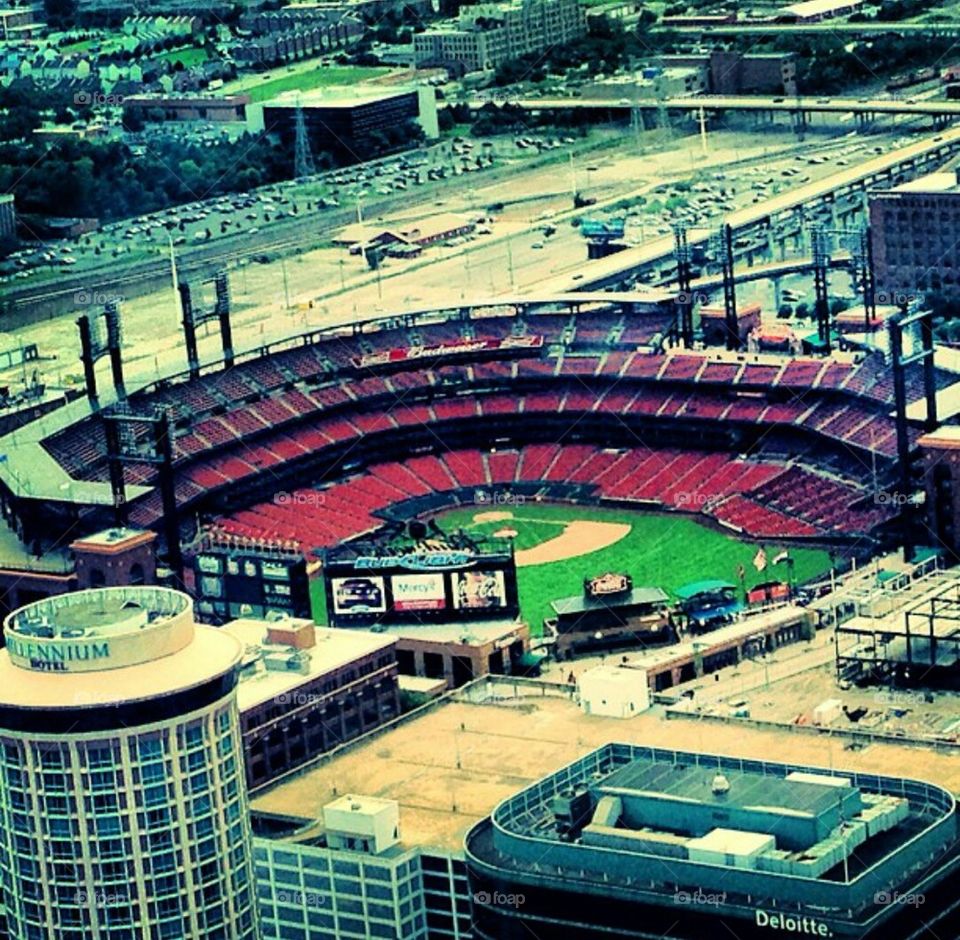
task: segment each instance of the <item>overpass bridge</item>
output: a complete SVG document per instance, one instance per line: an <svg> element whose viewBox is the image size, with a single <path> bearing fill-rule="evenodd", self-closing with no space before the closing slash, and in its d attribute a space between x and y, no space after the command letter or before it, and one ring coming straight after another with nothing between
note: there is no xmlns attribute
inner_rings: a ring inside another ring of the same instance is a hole
<svg viewBox="0 0 960 940"><path fill-rule="evenodd" d="M853 205L847 197L873 188L890 186L939 167L945 161L960 152L960 127L908 145L818 180L731 213L725 219L735 234L764 233L772 240L776 238L778 229L802 226L807 214L816 207L835 209L847 206L845 214L852 214ZM673 237L665 236L606 257L585 262L578 270L576 280L570 275L559 275L536 284L537 293L563 293L571 291L630 287L640 272L655 269L672 260L674 248ZM712 233L695 229L688 234L689 247L708 244Z"/></svg>
<svg viewBox="0 0 960 940"><path fill-rule="evenodd" d="M808 256L742 267L735 267L734 278L736 284L768 279L813 271L813 258ZM691 290L705 292L719 289L724 281L721 273L713 273L691 280ZM829 268L834 269L849 269L853 260L848 252L838 252L829 260Z"/></svg>
<svg viewBox="0 0 960 940"><path fill-rule="evenodd" d="M946 22L831 22L803 23L738 22L727 24L691 25L673 26L660 24L652 27L651 32L655 33L689 35L709 37L752 36L776 36L787 35L814 36L821 35L859 37L867 37L884 35L960 37L960 21Z"/></svg>
<svg viewBox="0 0 960 940"><path fill-rule="evenodd" d="M797 118L805 118L813 114L855 115L865 119L886 116L928 117L941 121L960 119L960 100L915 100L911 99L792 96L700 95L659 99L654 98L552 97L533 98L515 97L499 92L487 98L480 96L467 102L471 108L478 109L489 103L507 105L527 111L602 111L614 115L628 115L634 110L655 112L665 107L668 111L694 112L738 112L768 114L786 113Z"/></svg>

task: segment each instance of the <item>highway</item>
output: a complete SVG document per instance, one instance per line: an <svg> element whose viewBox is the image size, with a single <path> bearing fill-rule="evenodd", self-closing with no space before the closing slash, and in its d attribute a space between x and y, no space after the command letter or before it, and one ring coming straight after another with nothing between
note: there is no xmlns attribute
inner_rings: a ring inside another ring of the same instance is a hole
<svg viewBox="0 0 960 940"><path fill-rule="evenodd" d="M960 118L960 100L927 100L876 98L835 98L702 95L698 96L667 98L661 102L654 98L616 99L577 97L512 98L498 93L494 102L501 105L507 104L527 111L562 110L603 110L613 112L629 112L634 109L656 111L662 106L669 110L698 112L702 109L708 111L783 112L794 114L819 113L876 115L880 114ZM479 98L470 102L470 107L478 109L489 102Z"/></svg>
<svg viewBox="0 0 960 940"><path fill-rule="evenodd" d="M806 35L838 35L859 36L882 35L921 35L960 36L960 22L941 23L927 22L872 22L856 23L846 22L832 22L785 24L741 22L729 24L716 24L697 26L668 26L659 25L652 28L653 33L696 35L710 37L751 35L755 36Z"/></svg>
<svg viewBox="0 0 960 940"><path fill-rule="evenodd" d="M915 165L918 160L945 160L960 149L960 127L863 162L856 166L801 186L767 200L730 213L725 220L737 234L763 223L769 222L779 214L806 207L839 190L868 186L901 165ZM539 294L599 288L619 283L629 278L639 270L660 262L673 255L674 245L672 235L650 241L638 247L628 249L608 257L587 262L580 267L581 276L575 281L568 276L554 278L536 285ZM704 244L709 237L690 234L690 244Z"/></svg>

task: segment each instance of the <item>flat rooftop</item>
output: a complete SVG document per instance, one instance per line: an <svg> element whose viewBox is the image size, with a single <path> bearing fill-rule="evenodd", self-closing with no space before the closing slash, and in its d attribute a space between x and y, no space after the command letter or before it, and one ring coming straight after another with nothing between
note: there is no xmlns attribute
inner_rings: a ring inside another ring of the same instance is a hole
<svg viewBox="0 0 960 940"><path fill-rule="evenodd" d="M465 645L482 646L498 640L510 633L518 630L525 626L524 621L509 619L502 620L472 621L448 624L418 624L390 625L382 627L382 634L393 638L444 643L461 643Z"/></svg>
<svg viewBox="0 0 960 940"><path fill-rule="evenodd" d="M792 14L803 17L827 14L839 10L852 9L862 4L862 0L803 0L805 1L783 7L780 12Z"/></svg>
<svg viewBox="0 0 960 940"><path fill-rule="evenodd" d="M254 811L320 820L323 806L344 792L398 801L403 844L459 853L466 831L505 799L606 743L627 740L646 745L764 760L774 756L779 761L825 768L833 757L819 736L764 730L743 723L726 724L666 719L654 710L628 720L583 714L561 687L507 679L475 684L464 693L477 698L489 691L489 701L472 703L458 697L424 709L418 716L398 722L391 730L364 736L330 757L251 798ZM863 751L842 751L842 769L924 779L960 793L960 764L955 753L937 753L902 744L874 744Z"/></svg>
<svg viewBox="0 0 960 940"><path fill-rule="evenodd" d="M668 602L669 598L660 588L637 587L628 591L615 594L601 595L594 597L579 595L558 599L551 603L553 610L560 615L634 605L653 605Z"/></svg>
<svg viewBox="0 0 960 940"><path fill-rule="evenodd" d="M264 108L277 107L293 108L300 107L307 109L312 107L339 108L346 108L383 100L387 100L408 94L417 92L417 88L406 86L373 86L358 85L354 86L332 86L310 90L285 92L262 103Z"/></svg>
<svg viewBox="0 0 960 940"><path fill-rule="evenodd" d="M958 185L957 173L953 171L937 171L899 185L888 191L894 193L960 193L960 185Z"/></svg>
<svg viewBox="0 0 960 940"><path fill-rule="evenodd" d="M146 628L160 625L182 614L188 609L189 599L179 592L157 586L143 586L89 590L55 596L32 603L11 614L4 623L5 631L15 631L24 635L55 638L67 635L89 637L112 636L128 633L138 633Z"/></svg>
<svg viewBox="0 0 960 940"><path fill-rule="evenodd" d="M616 771L602 781L600 788L604 793L613 788L656 793L702 803L710 803L724 806L778 808L782 810L818 815L837 804L836 794L829 788L813 783L787 779L756 773L723 771L730 785L729 792L718 794L712 791L710 775L704 774L702 767L691 764L682 768L667 762L638 760Z"/></svg>
<svg viewBox="0 0 960 940"><path fill-rule="evenodd" d="M297 652L296 647L266 643L267 630L271 627L283 627L283 622L273 623L255 619L237 619L219 628L243 643L247 654L257 650L261 656L253 666L248 666L243 670L238 688L238 704L241 712L299 687L316 678L334 671L356 660L394 645L394 638L386 635L360 630L314 627L316 642L314 646L302 651L309 655L308 671L267 670L261 655L266 651Z"/></svg>

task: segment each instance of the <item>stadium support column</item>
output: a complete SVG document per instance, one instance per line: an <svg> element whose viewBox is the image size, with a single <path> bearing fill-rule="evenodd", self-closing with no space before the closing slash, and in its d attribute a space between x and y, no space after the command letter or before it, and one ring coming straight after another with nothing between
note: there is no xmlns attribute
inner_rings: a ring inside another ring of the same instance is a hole
<svg viewBox="0 0 960 940"><path fill-rule="evenodd" d="M677 267L678 301L678 310L680 325L680 336L685 347L689 350L693 345L693 298L691 286L691 271L690 252L688 243L686 226L679 222L674 226L675 248L675 255Z"/></svg>
<svg viewBox="0 0 960 940"><path fill-rule="evenodd" d="M860 249L861 275L866 329L868 333L876 319L876 294L874 270L872 232L868 224L862 231Z"/></svg>
<svg viewBox="0 0 960 940"><path fill-rule="evenodd" d="M120 421L113 414L104 414L104 426L106 439L109 476L113 501L115 525L121 528L125 527L127 520L127 506L125 486Z"/></svg>
<svg viewBox="0 0 960 940"><path fill-rule="evenodd" d="M99 407L95 368L95 361L92 325L89 316L83 314L76 322L80 332L81 350L81 357L84 373L87 396L91 404L95 408Z"/></svg>
<svg viewBox="0 0 960 940"><path fill-rule="evenodd" d="M126 401L126 394L122 361L122 328L119 308L116 302L110 301L104 306L104 316L107 328L108 347L113 383L118 400L122 402Z"/></svg>
<svg viewBox="0 0 960 940"><path fill-rule="evenodd" d="M173 461L172 441L168 411L162 410L153 422L154 434L154 450L158 460L159 480L163 513L164 534L167 545L167 555L175 586L181 589L184 582L183 559L180 541L179 513L176 500Z"/></svg>
<svg viewBox="0 0 960 940"><path fill-rule="evenodd" d="M906 413L906 391L903 361L903 334L900 319L906 315L906 305L901 314L890 322L890 342L893 370L899 487L898 488L899 520L905 561L912 561L914 556L913 531L911 515L909 508L910 484L910 449Z"/></svg>
<svg viewBox="0 0 960 940"><path fill-rule="evenodd" d="M905 301L898 314L890 320L890 343L893 369L899 486L898 497L905 561L913 560L915 549L915 529L916 501L913 494L917 488L908 432L906 390L906 369L917 361L922 362L926 404L925 430L932 431L937 427L937 411L933 332L933 316L931 310L909 311ZM915 324L919 325L920 341L919 348L908 354L904 353L904 334Z"/></svg>
<svg viewBox="0 0 960 940"><path fill-rule="evenodd" d="M186 282L181 281L177 286L180 300L183 330L189 370L192 379L196 379L199 375L199 359L191 292L190 285Z"/></svg>
<svg viewBox="0 0 960 940"><path fill-rule="evenodd" d="M223 349L225 366L230 369L234 364L234 353L230 320L230 300L228 278L226 272L221 271L216 275L215 280L216 303L215 310L219 320Z"/></svg>
<svg viewBox="0 0 960 940"><path fill-rule="evenodd" d="M926 405L926 415L923 428L928 432L935 430L938 425L937 404L936 396L937 392L934 351L933 319L931 311L925 311L926 315L920 317L921 349L921 354L923 358L924 386Z"/></svg>
<svg viewBox="0 0 960 940"><path fill-rule="evenodd" d="M737 318L732 227L726 223L722 229L722 243L721 250L725 321L727 340L726 345L728 350L736 350L740 348L739 326Z"/></svg>
<svg viewBox="0 0 960 940"><path fill-rule="evenodd" d="M831 329L827 274L829 261L825 232L818 227L811 230L811 243L812 247L815 297L815 308L818 330L818 337L821 345L821 349L825 354L829 354L831 350Z"/></svg>

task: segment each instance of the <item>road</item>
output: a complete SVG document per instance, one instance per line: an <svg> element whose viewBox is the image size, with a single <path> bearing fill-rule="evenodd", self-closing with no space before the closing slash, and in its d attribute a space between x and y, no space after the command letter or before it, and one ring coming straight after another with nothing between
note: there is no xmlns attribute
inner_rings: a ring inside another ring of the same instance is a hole
<svg viewBox="0 0 960 940"><path fill-rule="evenodd" d="M361 259L341 249L323 248L270 264L240 264L231 274L234 334L238 349L316 327L340 324L413 307L438 306L518 292L543 292L541 287L563 282L565 292L587 285L578 276L602 262L585 262L585 242L569 221L575 212L571 209L569 167L550 166L517 174L477 190L448 193L441 207L420 204L419 211L463 212L473 205L488 205L509 196L515 201L499 212L492 232L462 246L432 248L413 262L389 259L382 271L372 274ZM805 171L819 176L835 172L833 165L806 166L809 149L789 134L758 136L727 133L712 135L713 151L705 161L696 138L676 141L660 154L637 153L627 144L594 158L597 163L575 167L576 186L599 200L592 212L647 198L646 206L626 210L638 239L666 233L677 212L661 210L665 194L651 200L655 192L671 192L676 181L700 179L720 187L717 178L743 180L730 205L739 208L750 204L754 188L765 179L777 179L774 189L794 185L780 171L803 164ZM121 305L125 340L124 358L129 379L139 372L158 377L186 368L180 336L180 317L171 286ZM24 342L38 342L41 353L58 357L41 365L43 376L52 386L81 381L76 358L77 339L74 316L65 315L18 330ZM855 161L884 138L824 140L817 153ZM217 344L214 330L206 328L200 342L202 358L214 358ZM721 220L715 203L703 213L701 225L716 227ZM211 293L203 297L195 283L195 303L212 303ZM541 230L548 220L557 232L547 238ZM406 205L405 213L418 211L417 205Z"/></svg>
<svg viewBox="0 0 960 940"><path fill-rule="evenodd" d="M858 23L829 21L818 23L784 24L740 22L729 24L716 24L708 26L654 26L651 32L674 33L682 35L697 35L709 38L748 35L754 36L807 35L811 36L822 35L868 36L873 35L923 35L960 36L960 22L868 22Z"/></svg>
<svg viewBox="0 0 960 940"><path fill-rule="evenodd" d="M842 170L822 179L799 186L786 193L731 213L725 220L736 232L742 232L766 220L771 220L779 214L809 206L835 191L859 188L879 179L889 170L903 164L929 159L935 162L947 158L960 149L960 127L871 159L866 159L851 168ZM601 287L628 278L633 273L671 255L673 250L673 237L663 237L603 259L593 261L584 267L582 280L575 282L563 277L549 280L538 286L545 292ZM707 240L705 235L691 237L690 245Z"/></svg>
<svg viewBox="0 0 960 940"><path fill-rule="evenodd" d="M571 110L601 110L615 113L636 110L658 111L663 106L669 110L697 112L701 111L784 112L795 114L822 113L877 115L883 114L953 118L960 117L960 100L928 100L877 98L819 98L795 96L731 96L709 95L668 98L661 102L654 98L622 98L618 99L574 97L514 98L498 93L496 100L498 104L507 104L528 111ZM481 99L470 101L470 106L479 109L487 102Z"/></svg>

